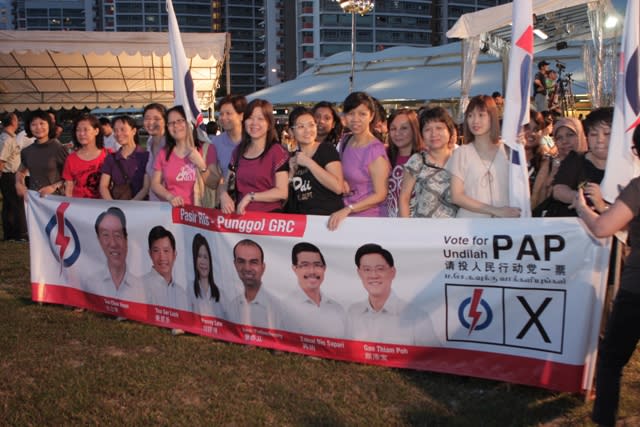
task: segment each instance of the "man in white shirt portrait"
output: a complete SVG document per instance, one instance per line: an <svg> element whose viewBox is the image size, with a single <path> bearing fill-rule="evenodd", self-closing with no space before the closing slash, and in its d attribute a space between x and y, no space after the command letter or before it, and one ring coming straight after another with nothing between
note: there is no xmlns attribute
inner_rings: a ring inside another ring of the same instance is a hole
<svg viewBox="0 0 640 427"><path fill-rule="evenodd" d="M292 249L292 270L296 276L298 285L294 291L289 294L285 300L286 304L284 320L284 330L325 337L346 338L346 311L337 301L328 296L320 290L327 268L324 257L318 247L308 242L299 242Z"/></svg>
<svg viewBox="0 0 640 427"><path fill-rule="evenodd" d="M174 281L173 274L173 269L177 254L175 240L173 234L162 226L158 225L151 229L148 237L149 253L152 263L152 270L142 278L147 288L148 297L148 303L154 305L168 307L183 310L190 310L186 290L185 288Z"/></svg>
<svg viewBox="0 0 640 427"><path fill-rule="evenodd" d="M263 288L262 278L266 269L263 250L258 243L249 239L245 239L238 242L233 249L234 265L244 289L244 291L230 302L228 309L229 320L235 323L273 329L281 329L281 306L276 298Z"/></svg>
<svg viewBox="0 0 640 427"><path fill-rule="evenodd" d="M106 259L106 268L84 280L82 286L83 290L95 294L129 301L142 303L146 302L144 287L139 277L135 276L128 270L126 260L128 252L128 239L125 213L117 207L111 207L98 215L94 225L98 241Z"/></svg>
<svg viewBox="0 0 640 427"><path fill-rule="evenodd" d="M355 258L357 272L368 295L366 300L353 304L348 311L348 327L351 338L357 340L412 345L437 344L439 340L435 336L431 322L427 315L415 309L410 309L407 302L396 296L392 289L392 283L396 276L396 270L392 253L377 244L368 243L362 246L356 251Z"/></svg>

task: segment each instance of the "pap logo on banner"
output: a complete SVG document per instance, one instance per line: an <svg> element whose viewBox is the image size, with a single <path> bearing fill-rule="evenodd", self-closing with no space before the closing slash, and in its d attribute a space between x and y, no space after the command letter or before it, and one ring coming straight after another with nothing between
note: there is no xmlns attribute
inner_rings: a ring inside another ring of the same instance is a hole
<svg viewBox="0 0 640 427"><path fill-rule="evenodd" d="M59 205L56 211L47 224L45 228L45 232L49 239L49 246L55 258L60 262L61 268L65 267L67 268L73 265L77 260L81 251L80 241L77 233L74 227L69 220L65 218L65 212L69 206L69 202L64 202Z"/></svg>
<svg viewBox="0 0 640 427"><path fill-rule="evenodd" d="M500 344L504 343L503 332L502 299L502 289L495 287L484 287L465 285L446 285L447 309L447 339L451 341L467 341Z"/></svg>
<svg viewBox="0 0 640 427"><path fill-rule="evenodd" d="M479 331L487 328L491 323L493 319L493 313L490 306L487 301L482 298L483 289L479 288L473 290L473 296L466 299L459 305L458 316L460 322L468 331L469 336L475 330Z"/></svg>

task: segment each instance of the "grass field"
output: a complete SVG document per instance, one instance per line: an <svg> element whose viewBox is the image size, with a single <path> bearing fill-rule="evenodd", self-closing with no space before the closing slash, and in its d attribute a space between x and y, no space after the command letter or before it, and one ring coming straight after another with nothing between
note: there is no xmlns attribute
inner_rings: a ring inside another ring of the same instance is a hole
<svg viewBox="0 0 640 427"><path fill-rule="evenodd" d="M198 336L172 336L164 329L128 322L119 322L100 314L74 311L60 306L34 304L30 299L28 245L0 241L0 425L227 425L327 425L336 426L367 425L484 426L589 425L591 402L585 403L582 396L553 392L492 381L315 359L216 341ZM624 375L620 415L626 419L619 425L640 426L640 357L638 351Z"/></svg>

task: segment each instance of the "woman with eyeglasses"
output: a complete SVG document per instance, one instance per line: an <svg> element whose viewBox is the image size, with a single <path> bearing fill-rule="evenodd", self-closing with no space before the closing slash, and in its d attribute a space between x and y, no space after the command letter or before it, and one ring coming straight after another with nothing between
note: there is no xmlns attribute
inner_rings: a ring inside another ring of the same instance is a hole
<svg viewBox="0 0 640 427"><path fill-rule="evenodd" d="M291 183L290 206L289 213L321 215L329 215L345 206L341 195L343 188L343 177L342 166L337 151L331 143L317 141L317 127L312 111L304 107L296 107L289 116L289 126L298 149L289 160L289 179Z"/></svg>
<svg viewBox="0 0 640 427"><path fill-rule="evenodd" d="M190 126L186 119L186 115L182 106L178 105L168 110L166 126L166 146L159 151L154 167L154 171L151 182L151 188L162 200L166 200L174 207L189 205L200 206L203 188L200 184L208 172L207 166L196 148Z"/></svg>
<svg viewBox="0 0 640 427"><path fill-rule="evenodd" d="M578 188L575 194L572 206L593 234L598 237L608 237L621 230L627 230L630 252L625 261L620 283L599 349L596 377L596 396L593 408L592 419L596 424L603 426L615 426L620 392L620 383L623 370L635 351L640 337L640 177L636 177L622 190L613 205L603 210L588 202L588 188ZM640 127L636 127L632 137L633 144L632 151L637 158L640 147Z"/></svg>

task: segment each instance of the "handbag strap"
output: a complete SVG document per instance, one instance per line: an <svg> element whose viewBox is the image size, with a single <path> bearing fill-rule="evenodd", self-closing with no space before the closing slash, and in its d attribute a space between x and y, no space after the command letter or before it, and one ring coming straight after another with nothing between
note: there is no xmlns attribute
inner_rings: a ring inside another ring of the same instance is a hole
<svg viewBox="0 0 640 427"><path fill-rule="evenodd" d="M114 154L114 159L115 163L120 171L125 180L125 184L130 184L129 178L118 158L116 154Z"/></svg>

